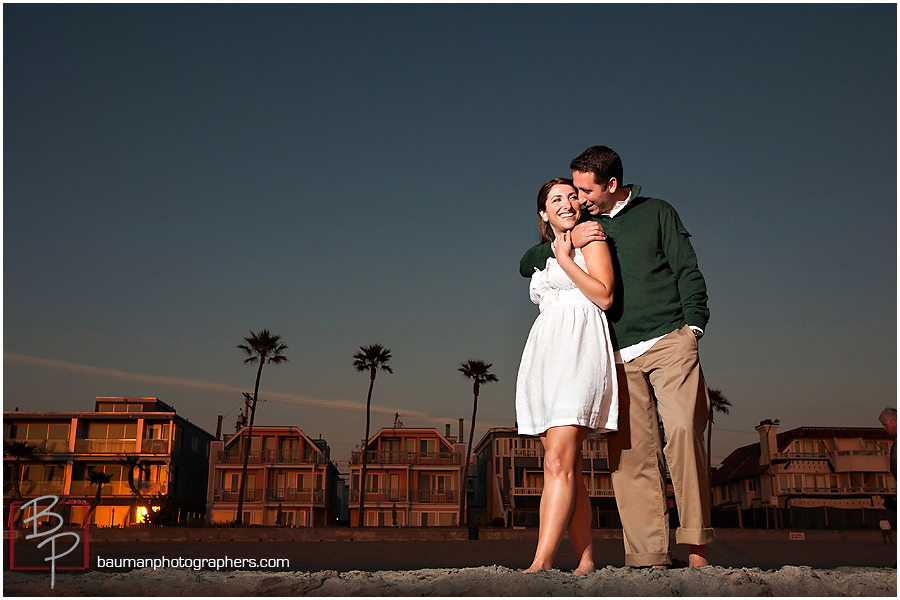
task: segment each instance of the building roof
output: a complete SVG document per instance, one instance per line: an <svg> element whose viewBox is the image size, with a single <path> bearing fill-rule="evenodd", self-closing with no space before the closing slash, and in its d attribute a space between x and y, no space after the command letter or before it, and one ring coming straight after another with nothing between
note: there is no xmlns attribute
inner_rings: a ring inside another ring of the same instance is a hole
<svg viewBox="0 0 900 600"><path fill-rule="evenodd" d="M864 438L869 439L895 439L882 428L824 427L800 427L788 431L776 434L777 452L783 452L794 440L803 439ZM756 476L766 472L768 466L760 465L761 447L759 442L735 449L722 463L721 467L713 471L712 480L713 485Z"/></svg>
<svg viewBox="0 0 900 600"><path fill-rule="evenodd" d="M518 437L518 427L493 427L488 430L477 444L473 448L473 453L478 454L482 447L496 437L500 436L507 437Z"/></svg>

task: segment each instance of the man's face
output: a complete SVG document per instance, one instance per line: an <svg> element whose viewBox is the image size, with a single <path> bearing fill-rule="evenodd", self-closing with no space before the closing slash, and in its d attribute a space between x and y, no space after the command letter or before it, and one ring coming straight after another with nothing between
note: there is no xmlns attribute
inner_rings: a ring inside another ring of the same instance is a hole
<svg viewBox="0 0 900 600"><path fill-rule="evenodd" d="M885 430L890 434L894 436L898 435L897 434L897 424L896 420L889 420L882 423Z"/></svg>
<svg viewBox="0 0 900 600"><path fill-rule="evenodd" d="M615 204L612 196L615 190L614 185L610 185L614 178L605 184L598 184L595 180L593 173L577 171L573 171L573 180L578 191L579 200L584 205L584 209L594 216L609 212Z"/></svg>

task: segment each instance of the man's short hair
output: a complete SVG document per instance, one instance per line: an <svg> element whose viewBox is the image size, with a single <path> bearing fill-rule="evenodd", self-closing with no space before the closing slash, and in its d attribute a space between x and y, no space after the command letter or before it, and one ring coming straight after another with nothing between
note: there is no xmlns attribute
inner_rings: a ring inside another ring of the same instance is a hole
<svg viewBox="0 0 900 600"><path fill-rule="evenodd" d="M614 177L620 187L624 185L623 176L623 167L622 162L618 154L610 148L602 145L597 145L588 148L572 161L570 165L571 170L585 173L589 172L593 174L595 183L604 184Z"/></svg>
<svg viewBox="0 0 900 600"><path fill-rule="evenodd" d="M895 408L888 407L883 410L879 416L879 420L882 424L893 421L896 422L897 418L897 412Z"/></svg>

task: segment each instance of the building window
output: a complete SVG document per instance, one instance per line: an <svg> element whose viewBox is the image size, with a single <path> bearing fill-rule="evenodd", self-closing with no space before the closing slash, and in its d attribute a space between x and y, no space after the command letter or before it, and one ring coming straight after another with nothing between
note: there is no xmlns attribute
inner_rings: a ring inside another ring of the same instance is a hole
<svg viewBox="0 0 900 600"><path fill-rule="evenodd" d="M102 403L98 405L98 412L117 412L115 413L125 412L134 413L143 412L143 404L127 403L119 403Z"/></svg>
<svg viewBox="0 0 900 600"><path fill-rule="evenodd" d="M116 440L136 440L137 427L137 423L105 423L91 422L88 426L88 430L87 439Z"/></svg>
<svg viewBox="0 0 900 600"><path fill-rule="evenodd" d="M147 439L154 440L169 440L169 423L154 423L147 426Z"/></svg>
<svg viewBox="0 0 900 600"><path fill-rule="evenodd" d="M8 440L22 441L41 448L46 451L53 452L63 452L68 449L69 423L11 423L8 428Z"/></svg>

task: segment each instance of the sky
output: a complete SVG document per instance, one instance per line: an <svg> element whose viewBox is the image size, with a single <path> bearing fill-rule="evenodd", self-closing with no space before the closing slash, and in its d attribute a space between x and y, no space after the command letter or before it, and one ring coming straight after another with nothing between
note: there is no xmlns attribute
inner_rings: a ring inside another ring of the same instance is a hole
<svg viewBox="0 0 900 600"><path fill-rule="evenodd" d="M535 199L542 181L569 174L569 161L592 144L611 146L623 157L625 180L673 204L689 231L709 290L711 318L699 348L706 380L733 403L729 414L715 417L713 463L759 438L754 428L762 419L780 419L781 431L803 426L879 427L878 413L897 398L897 7L893 4L492 4L59 5L3 4L3 410L92 411L96 396L157 397L212 434L219 414L229 434L257 372L236 346L254 330L281 334L289 361L263 368L256 425L290 424L327 441L341 471L364 435L368 374L355 372L351 357L361 346L378 343L391 349L393 374L379 372L372 397L372 431L393 425L395 412L406 427L470 428L472 383L456 370L467 358L488 361L500 381L481 387L475 434L515 423L515 381L522 349L537 312L517 267L522 253L539 240Z"/></svg>

